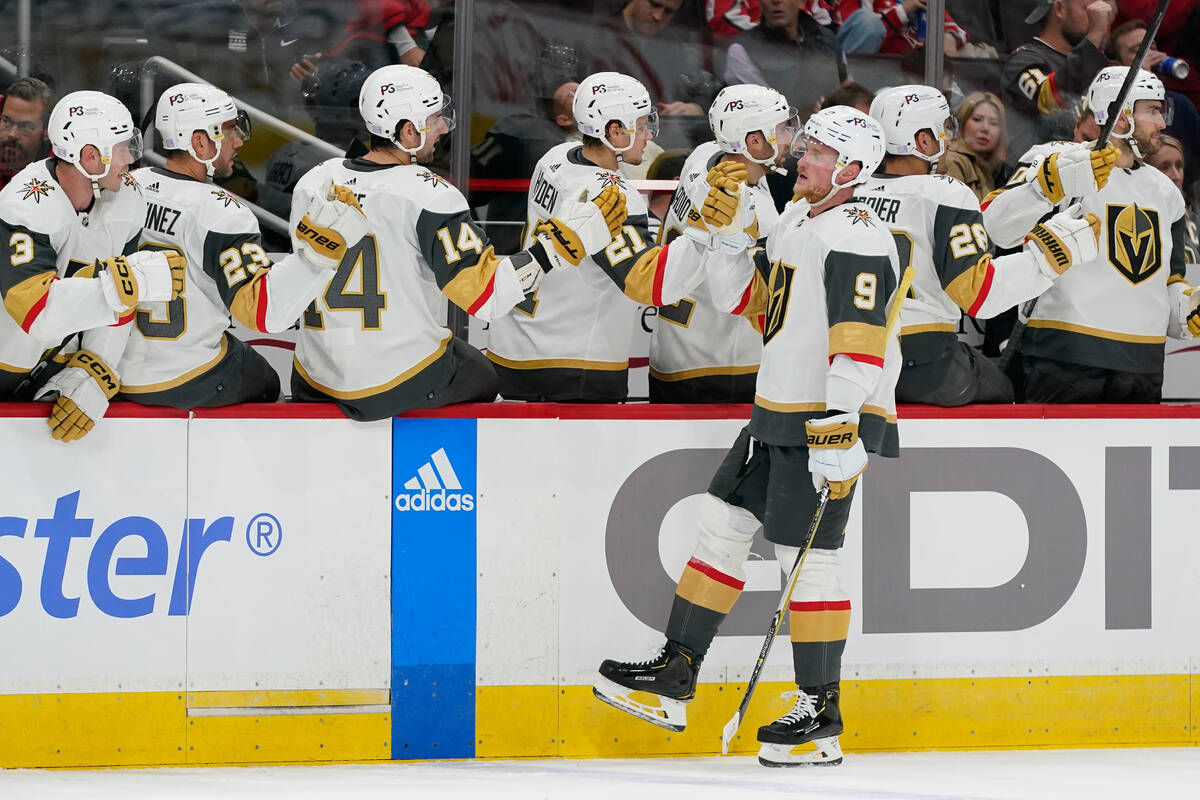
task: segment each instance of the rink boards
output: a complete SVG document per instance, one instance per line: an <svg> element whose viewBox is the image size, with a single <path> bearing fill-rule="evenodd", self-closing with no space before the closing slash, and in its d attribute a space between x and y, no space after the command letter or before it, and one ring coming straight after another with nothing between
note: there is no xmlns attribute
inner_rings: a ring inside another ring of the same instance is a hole
<svg viewBox="0 0 1200 800"><path fill-rule="evenodd" d="M259 406L189 415L121 407L89 437L68 447L51 441L35 406L10 406L0 423L6 458L0 474L0 767L715 753L777 601L781 578L770 547L755 545L743 594L708 655L686 733L673 734L633 720L592 699L589 683L602 658L645 659L659 642L675 581L692 548L695 503L745 419L745 408L581 407L494 404L367 424L348 422L327 409ZM901 409L902 458L871 461L848 527L842 564L854 612L842 679L846 750L1196 744L1200 633L1193 599L1200 594L1200 549L1193 536L1200 478L1200 406L1145 408ZM752 752L755 726L783 711L791 656L781 637L734 751Z"/></svg>

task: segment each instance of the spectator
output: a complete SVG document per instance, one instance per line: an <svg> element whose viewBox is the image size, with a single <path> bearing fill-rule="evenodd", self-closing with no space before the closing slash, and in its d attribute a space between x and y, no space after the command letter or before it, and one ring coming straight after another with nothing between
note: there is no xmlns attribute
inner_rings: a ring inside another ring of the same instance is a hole
<svg viewBox="0 0 1200 800"><path fill-rule="evenodd" d="M1188 153L1200 153L1200 115L1192 101L1184 94L1167 89L1166 94L1174 118L1168 121L1167 133L1182 142ZM1143 20L1133 19L1120 25L1112 31L1107 52L1113 61L1123 66L1131 66L1141 44L1145 38L1147 26ZM1141 67L1152 70L1169 56L1158 50L1153 42ZM1194 174L1189 174L1189 183L1196 178Z"/></svg>
<svg viewBox="0 0 1200 800"><path fill-rule="evenodd" d="M1192 207L1192 199L1189 192L1184 187L1184 177L1186 169L1186 163L1184 147L1178 139L1164 134L1160 140L1159 150L1148 158L1146 163L1158 169L1172 181L1190 203L1184 219L1185 223L1184 250L1186 262L1189 268L1200 263L1200 233L1198 235L1197 216Z"/></svg>
<svg viewBox="0 0 1200 800"><path fill-rule="evenodd" d="M564 45L549 44L539 55L533 79L537 105L536 112L511 114L496 121L479 144L472 148L471 176L475 179L529 179L538 161L553 147L578 136L572 109L573 97L584 70L577 50ZM474 206L486 204L488 223L525 222L526 198L524 190L499 192L472 192L471 201ZM514 253L521 249L521 225L501 224L492 226L488 233L498 253Z"/></svg>
<svg viewBox="0 0 1200 800"><path fill-rule="evenodd" d="M46 156L49 150L48 125L49 114L54 105L51 91L47 84L37 78L27 77L13 82L0 100L0 188L8 184L11 178L29 164Z"/></svg>
<svg viewBox="0 0 1200 800"><path fill-rule="evenodd" d="M1039 0L1038 4L1026 19L1027 24L1043 23L1041 30L1034 40L1016 49L1002 68L1002 82L1005 99L1017 118L1010 120L1012 152L1021 154L1034 144L1051 140L1070 138L1074 120L1070 110L1075 99L1083 94L1097 72L1109 63L1102 50L1116 10L1108 0Z"/></svg>
<svg viewBox="0 0 1200 800"><path fill-rule="evenodd" d="M663 152L656 158L647 171L647 180L678 180L690 151L683 148L674 148ZM669 210L673 196L671 191L650 193L647 201L648 217L648 228L652 237L656 242L660 240L660 230Z"/></svg>
<svg viewBox="0 0 1200 800"><path fill-rule="evenodd" d="M343 38L329 49L312 57L304 56L292 66L290 74L298 80L302 80L314 68L316 60L327 58L347 59L364 63L369 70L390 64L400 63L412 66L420 65L429 46L425 30L431 23L431 10L426 0L356 0L360 12L347 21Z"/></svg>
<svg viewBox="0 0 1200 800"><path fill-rule="evenodd" d="M757 26L761 20L761 10L759 0L704 0L703 5L706 24L714 39L727 39Z"/></svg>
<svg viewBox="0 0 1200 800"><path fill-rule="evenodd" d="M621 12L621 16L628 31L643 37L655 37L670 24L675 15L683 4L684 0L627 0Z"/></svg>
<svg viewBox="0 0 1200 800"><path fill-rule="evenodd" d="M921 29L928 0L873 0L872 4L864 0L821 0L829 9L833 26L836 30L839 44L846 53L872 53L903 54L924 45L924 33ZM945 12L944 46L946 54L952 56L969 41L969 35Z"/></svg>
<svg viewBox="0 0 1200 800"><path fill-rule="evenodd" d="M997 179L1006 155L1006 137L1004 107L1001 100L992 92L976 92L966 97L956 113L961 133L951 143L939 166L939 172L957 178L968 186L981 201L1004 181Z"/></svg>
<svg viewBox="0 0 1200 800"><path fill-rule="evenodd" d="M845 78L843 60L833 33L820 25L805 9L806 0L761 0L763 19L759 26L736 37L727 49L723 77L727 84L758 84L777 89L799 110L802 123L817 108L823 96L835 90Z"/></svg>
<svg viewBox="0 0 1200 800"><path fill-rule="evenodd" d="M152 51L178 62L209 80L220 80L222 87L241 100L281 113L291 104L284 93L290 68L305 53L312 53L330 39L329 31L332 21L327 12L313 4L300 7L292 0L201 0L165 8L145 21L144 30Z"/></svg>

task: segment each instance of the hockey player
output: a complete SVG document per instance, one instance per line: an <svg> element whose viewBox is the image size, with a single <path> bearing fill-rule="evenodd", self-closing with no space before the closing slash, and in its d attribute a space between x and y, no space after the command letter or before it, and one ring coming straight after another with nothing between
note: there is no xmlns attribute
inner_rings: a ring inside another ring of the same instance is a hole
<svg viewBox="0 0 1200 800"><path fill-rule="evenodd" d="M761 332L751 320L719 311L713 305L706 283L701 282L676 304L660 307L650 346L649 400L656 403L751 403L761 351ZM746 191L753 196L750 202L756 213L759 239L765 238L778 215L765 179L766 171L781 164L799 127L798 115L777 90L751 84L724 87L709 108L709 121L716 140L699 145L686 160L658 241L667 245L680 235L707 237L696 224L707 192L706 174L719 163L737 164L745 170Z"/></svg>
<svg viewBox="0 0 1200 800"><path fill-rule="evenodd" d="M698 516L698 544L679 581L666 629L667 641L658 657L643 663L602 662L594 691L601 700L665 728L683 730L686 703L693 699L701 660L745 583L744 564L760 524L785 573L792 569L817 502L817 486L828 482L831 495L791 599L790 624L797 691L793 709L758 732L760 762L768 766L841 763L837 738L843 729L839 703L840 662L849 626L849 596L841 585L839 553L857 479L867 465L867 452L898 456L893 390L901 365L896 333L885 328L886 309L899 283L899 263L894 240L873 209L851 198L884 157L884 135L877 122L856 109L839 105L813 114L798 140L796 200L784 210L768 238L766 252L754 256L771 264L766 280L745 256L708 257L709 280L717 306L745 315L766 315L761 366L751 419L714 475ZM815 741L816 752L793 754L794 747ZM642 691L657 696L648 703L637 698Z"/></svg>
<svg viewBox="0 0 1200 800"><path fill-rule="evenodd" d="M1094 259L1099 219L1078 219L1065 212L1046 221L1024 245L1021 252L994 259L977 198L964 184L948 176L932 174L952 135L954 118L942 93L926 85L904 85L881 91L871 105L871 115L884 127L888 151L880 171L862 186L857 198L871 206L893 233L902 268L914 266L914 282L902 310L900 332L904 363L896 389L896 401L951 406L973 403L1005 403L1014 401L1012 383L995 364L956 336L962 312L985 319L1044 292L1070 265ZM1116 158L1115 148L1106 156Z"/></svg>
<svg viewBox="0 0 1200 800"><path fill-rule="evenodd" d="M179 298L138 310L135 328L120 366L123 377L122 398L143 404L185 409L277 400L280 393L279 376L263 356L228 332L230 315L254 331L274 333L289 328L328 281L337 262L307 245L274 265L263 248L257 218L234 195L212 184L213 178L228 177L239 149L250 136L249 121L225 91L204 84L182 83L169 87L158 100L153 120L164 149L169 153L165 167L146 167L134 173L148 204L139 249L180 253L188 260L187 286ZM311 198L305 224L322 227L327 238L355 243L365 232L365 220L355 206L322 195Z"/></svg>
<svg viewBox="0 0 1200 800"><path fill-rule="evenodd" d="M0 236L6 244L8 265L0 271L0 289L8 315L0 315L0 399L10 399L22 384L37 391L37 399L56 399L49 422L54 438L68 441L84 436L102 416L121 383L115 368L124 349L135 308L148 301L170 301L181 287L183 260L158 253L136 253L136 244L146 210L139 188L126 171L141 154L141 137L127 109L116 99L98 92L82 91L68 94L53 108L48 125L53 156L25 167L0 193ZM58 359L55 366L66 364L43 385L29 377L46 350L63 351L66 337L83 330L82 348Z"/></svg>
<svg viewBox="0 0 1200 800"><path fill-rule="evenodd" d="M394 64L369 75L360 91L359 110L372 136L370 150L363 158L328 160L300 179L293 196L293 222L331 180L352 190L367 217L370 231L343 257L322 295L304 312L291 381L294 400L334 402L352 419L379 420L410 409L495 399L498 381L490 364L476 348L455 337L442 325L445 297L478 318L494 321L531 296L546 273L571 271L589 253L597 252L610 243L625 217L625 196L613 185L589 199L565 198L556 216L533 228L527 249L508 257L497 256L459 191L419 162L430 158L437 140L454 126L449 100L433 77L419 68Z"/></svg>
<svg viewBox="0 0 1200 800"><path fill-rule="evenodd" d="M507 399L598 402L620 402L626 397L628 364L638 304L661 306L677 303L702 278L701 245L689 238L680 238L670 245L657 246L650 234L644 197L634 191L627 194L628 220L609 243L580 262L580 269L549 274L535 295L518 305L514 313L493 321L489 328L488 354L501 381L501 394ZM582 144L568 142L554 147L539 161L533 175L527 207L526 244L542 221L558 215L582 193L592 197L608 187L627 187L617 168L621 162L640 164L646 143L657 133L657 113L643 84L621 73L605 72L587 76L575 92L572 113L584 138ZM721 187L735 184L724 173L739 166L726 163L710 176L702 205L710 210L694 223L709 233L712 226L732 225L738 202Z"/></svg>
<svg viewBox="0 0 1200 800"><path fill-rule="evenodd" d="M1019 344L1024 358L1025 394L1027 402L1158 402L1161 398L1165 337L1196 335L1200 330L1196 309L1200 293L1192 293L1184 278L1185 203L1179 190L1160 172L1142 163L1158 149L1164 120L1164 88L1158 77L1141 69L1118 115L1111 137L1120 154L1114 168L1088 144L1054 143L1041 149L1036 161L985 201L984 220L991 237L1000 246L1017 246L1035 220L1077 201L1101 219L1099 255L1072 268L1035 301ZM1087 105L1102 126L1129 68L1109 67L1098 72L1087 91Z"/></svg>

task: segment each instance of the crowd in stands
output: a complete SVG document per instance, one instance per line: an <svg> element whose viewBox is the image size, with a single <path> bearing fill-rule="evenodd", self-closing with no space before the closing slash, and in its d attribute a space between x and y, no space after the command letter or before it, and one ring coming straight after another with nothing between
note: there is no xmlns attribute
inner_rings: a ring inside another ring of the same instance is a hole
<svg viewBox="0 0 1200 800"><path fill-rule="evenodd" d="M500 254L521 250L527 195L495 184L495 180L529 180L537 161L555 145L582 139L570 112L575 90L586 75L612 69L634 77L648 89L663 123L638 164L620 164L627 178L676 179L688 152L711 137L707 109L725 85L752 83L778 88L804 119L822 107L841 103L867 111L875 92L889 85L921 82L926 37L939 29L947 59L943 86L959 128L936 170L964 182L981 201L1006 183L1031 147L1053 140L1091 141L1100 130L1081 98L1097 72L1111 65L1129 65L1146 35L1154 0L948 0L942 25L931 24L925 0L480 0L475 3L472 109L459 108L459 135L471 135L471 180L493 181L467 195ZM157 94L177 78L143 66L148 56L163 55L228 90L233 96L300 126L352 156L364 154L369 138L356 112L359 91L370 72L388 63L421 66L453 92L456 9L453 0L357 0L324 4L287 0L200 0L189 2L112 0L113 26L132 27L137 45L119 46L91 87L55 84L67 57L42 40L29 55L34 76L7 79L0 104L0 187L27 165L48 155L47 121L56 99L72 88L105 88L142 120L152 109L143 106L143 81L149 76ZM1194 224L1200 161L1200 0L1175 0L1142 65L1163 77L1172 116L1162 148L1147 161L1169 176L1187 198L1193 243L1188 262L1197 261ZM216 183L286 220L295 183L328 152L299 139L235 164ZM789 198L794 173L766 177L780 206ZM669 194L648 198L654 227L665 216ZM448 176L449 148L444 136L432 166ZM288 248L287 236L263 230L272 251ZM1006 337L1011 322L988 335L993 355Z"/></svg>

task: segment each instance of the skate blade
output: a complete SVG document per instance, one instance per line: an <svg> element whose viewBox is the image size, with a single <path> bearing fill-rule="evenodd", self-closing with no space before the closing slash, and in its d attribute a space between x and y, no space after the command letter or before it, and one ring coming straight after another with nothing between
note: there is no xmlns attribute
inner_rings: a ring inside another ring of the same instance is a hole
<svg viewBox="0 0 1200 800"><path fill-rule="evenodd" d="M812 740L817 749L797 753L791 752L794 748L802 745L762 744L758 753L758 760L761 765L768 767L835 766L842 764L843 756L837 737Z"/></svg>
<svg viewBox="0 0 1200 800"><path fill-rule="evenodd" d="M644 691L633 690L623 687L608 679L599 677L592 688L596 698L607 704L638 718L673 732L682 732L686 725L686 704L682 701L660 696ZM647 702L640 702L634 695L646 696Z"/></svg>

